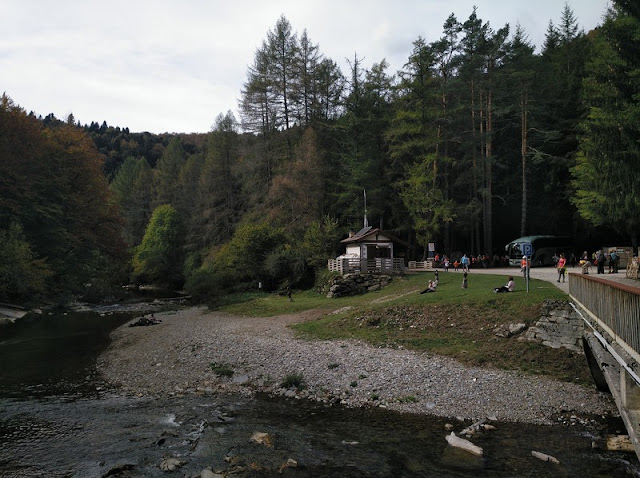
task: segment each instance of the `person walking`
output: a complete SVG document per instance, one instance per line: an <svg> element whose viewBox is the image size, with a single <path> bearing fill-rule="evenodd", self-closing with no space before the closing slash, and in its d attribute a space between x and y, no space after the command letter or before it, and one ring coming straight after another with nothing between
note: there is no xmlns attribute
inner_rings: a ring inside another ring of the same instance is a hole
<svg viewBox="0 0 640 478"><path fill-rule="evenodd" d="M468 272L469 270L469 259L466 254L464 254L461 259L462 270Z"/></svg>

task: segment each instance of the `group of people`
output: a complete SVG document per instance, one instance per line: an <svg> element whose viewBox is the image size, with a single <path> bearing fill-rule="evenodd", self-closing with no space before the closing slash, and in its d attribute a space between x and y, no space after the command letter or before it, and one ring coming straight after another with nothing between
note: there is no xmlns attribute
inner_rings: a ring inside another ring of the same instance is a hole
<svg viewBox="0 0 640 478"><path fill-rule="evenodd" d="M617 273L620 259L615 249L613 249L607 253L603 250L595 252L590 257L586 251L581 255L579 263L584 273L588 275L590 266L596 265L598 274L604 274L607 264L609 273ZM455 271L462 269L463 275L462 288L468 288L468 273L472 265L476 264L478 260L476 257L470 257L465 254L458 260L456 259L452 264ZM568 263L567 257L563 253L554 255L553 259L558 275L557 282L566 282L566 270ZM494 293L511 292L515 291L515 284L513 276L509 276L508 281L505 285L494 289ZM443 267L445 271L448 271L450 264L449 258L445 255L441 256L436 254L434 258L437 267L438 265ZM420 293L435 292L438 284L438 270L435 270L435 280L430 280L426 289ZM529 271L531 266L530 259L523 255L521 270L525 276ZM483 266L487 263L483 260ZM576 258L573 254L571 258Z"/></svg>
<svg viewBox="0 0 640 478"><path fill-rule="evenodd" d="M422 290L419 294L431 293L436 292L439 281L439 275L437 269L434 274L434 279L429 281L426 289ZM513 276L509 276L507 284L503 286L495 288L494 293L513 292L515 289L515 282ZM462 288L465 289L468 287L468 272L466 269L463 273Z"/></svg>
<svg viewBox="0 0 640 478"><path fill-rule="evenodd" d="M450 267L453 267L456 272L461 269L467 271L471 268L480 267L486 268L495 267L505 267L509 265L509 259L507 255L502 256L502 257L496 254L492 256L488 254L475 255L467 256L465 253L461 258L457 258L452 261L447 255L436 253L433 258L435 267L439 267L444 269L444 271L448 271Z"/></svg>
<svg viewBox="0 0 640 478"><path fill-rule="evenodd" d="M582 274L588 274L591 267L595 265L597 269L598 274L605 274L605 268L608 264L608 273L618 273L620 258L615 249L608 252L606 252L602 249L592 253L590 257L586 250L581 255L579 264L582 268Z"/></svg>

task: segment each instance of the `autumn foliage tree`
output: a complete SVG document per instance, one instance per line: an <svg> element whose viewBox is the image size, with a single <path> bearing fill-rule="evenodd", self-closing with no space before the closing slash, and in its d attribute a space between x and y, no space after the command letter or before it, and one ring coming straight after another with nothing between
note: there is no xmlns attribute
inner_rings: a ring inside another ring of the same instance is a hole
<svg viewBox="0 0 640 478"><path fill-rule="evenodd" d="M86 293L86 286L108 277L119 277L116 271L123 264L125 247L120 234L121 224L102 170L103 158L91 140L82 130L71 124L56 124L46 129L35 117L29 116L4 94L0 103L0 227L6 236L27 244L29 252L24 256L37 261L37 267L47 279L44 286L40 285L40 279L32 279L44 296L51 296L72 293ZM30 290L13 285L19 288L9 292L15 296L16 290Z"/></svg>

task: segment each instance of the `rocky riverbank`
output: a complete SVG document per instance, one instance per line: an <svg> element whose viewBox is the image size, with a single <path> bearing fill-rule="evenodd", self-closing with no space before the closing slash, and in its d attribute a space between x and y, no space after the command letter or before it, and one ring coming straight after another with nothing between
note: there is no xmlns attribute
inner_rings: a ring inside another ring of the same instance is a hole
<svg viewBox="0 0 640 478"><path fill-rule="evenodd" d="M144 396L155 395L213 394L220 392L253 393L257 391L325 402L338 402L352 407L377 406L399 411L475 420L488 417L504 421L544 424L555 423L559 415L618 414L609 396L598 393L594 388L501 370L467 367L451 359L412 351L373 347L363 343L351 341L308 341L296 338L288 324L316 318L322 313L313 311L295 315L263 318L232 316L195 307L156 315L163 322L149 327L121 327L112 334L113 343L98 361L98 370L106 380L128 394Z"/></svg>

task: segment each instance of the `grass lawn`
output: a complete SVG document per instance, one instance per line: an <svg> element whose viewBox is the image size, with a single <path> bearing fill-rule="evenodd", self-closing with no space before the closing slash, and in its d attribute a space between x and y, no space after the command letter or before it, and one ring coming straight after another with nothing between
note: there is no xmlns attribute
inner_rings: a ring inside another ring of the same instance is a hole
<svg viewBox="0 0 640 478"><path fill-rule="evenodd" d="M494 329L501 324L524 323L531 326L539 319L541 303L546 299L567 299L567 295L548 282L532 279L527 293L524 278L515 276L516 292L495 295L493 288L506 284L508 277L469 273L468 289L461 289L462 275L441 272L436 293L418 294L433 277L433 273L417 273L394 279L387 288L359 296L330 299L311 290L294 294L294 303L280 295L254 294L235 298L235 302L219 307L230 313L253 316L269 316L295 313L311 309L327 311L320 319L296 324L293 328L302 336L309 339L359 339L376 346L413 349L452 357L471 365L496 367L549 376L568 381L591 383L591 377L584 356L564 349L553 349L534 343L519 341L514 337L507 339L495 336Z"/></svg>

